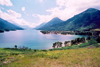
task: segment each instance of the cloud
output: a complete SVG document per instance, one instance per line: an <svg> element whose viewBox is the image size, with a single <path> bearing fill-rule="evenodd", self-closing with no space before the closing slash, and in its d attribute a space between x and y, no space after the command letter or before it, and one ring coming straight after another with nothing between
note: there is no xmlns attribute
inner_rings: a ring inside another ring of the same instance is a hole
<svg viewBox="0 0 100 67"><path fill-rule="evenodd" d="M7 10L7 11L9 14L10 15L14 17L19 18L21 17L21 14L14 11L10 9L11 10Z"/></svg>
<svg viewBox="0 0 100 67"><path fill-rule="evenodd" d="M87 9L93 7L91 8L95 8L99 6L100 8L100 0L56 0L56 3L57 7L54 7L47 10L45 10L51 14L47 15L41 15L37 14L37 15L40 19L40 23L47 22L51 20L51 19L55 17L59 17L61 19L65 21L66 20L74 16L75 15L80 13L86 10Z"/></svg>
<svg viewBox="0 0 100 67"><path fill-rule="evenodd" d="M26 21L22 18L21 19L21 14L14 11L10 9L11 10L7 10L8 13L4 12L3 13L0 9L0 16L1 18L10 22L13 23L23 26L25 26L25 25L30 27L33 28L36 26L37 26L37 24L28 22Z"/></svg>
<svg viewBox="0 0 100 67"><path fill-rule="evenodd" d="M25 11L25 7L22 7L22 11Z"/></svg>
<svg viewBox="0 0 100 67"><path fill-rule="evenodd" d="M13 6L12 2L9 0L0 0L0 4L3 5L9 6Z"/></svg>
<svg viewBox="0 0 100 67"><path fill-rule="evenodd" d="M50 21L52 18L52 14L51 16L49 15L41 15L37 14L37 15L40 19L39 24L41 24L41 23Z"/></svg>
<svg viewBox="0 0 100 67"><path fill-rule="evenodd" d="M42 3L43 1L44 0L40 0L38 1Z"/></svg>
<svg viewBox="0 0 100 67"><path fill-rule="evenodd" d="M31 16L36 17L37 17L37 14L34 14Z"/></svg>

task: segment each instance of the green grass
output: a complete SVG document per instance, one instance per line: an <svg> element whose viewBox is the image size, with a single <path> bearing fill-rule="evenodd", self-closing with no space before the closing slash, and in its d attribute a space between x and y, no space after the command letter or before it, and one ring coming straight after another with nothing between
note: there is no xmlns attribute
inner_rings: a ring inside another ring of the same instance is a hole
<svg viewBox="0 0 100 67"><path fill-rule="evenodd" d="M35 50L35 53L34 50L29 51L25 50L27 51L19 50L12 50L8 49L0 48L0 59L4 59L1 61L0 62L0 67L100 67L100 48L90 48L92 49L84 48L76 49L60 50L51 51L47 50ZM8 63L3 63L6 62ZM73 47L75 47L74 45Z"/></svg>

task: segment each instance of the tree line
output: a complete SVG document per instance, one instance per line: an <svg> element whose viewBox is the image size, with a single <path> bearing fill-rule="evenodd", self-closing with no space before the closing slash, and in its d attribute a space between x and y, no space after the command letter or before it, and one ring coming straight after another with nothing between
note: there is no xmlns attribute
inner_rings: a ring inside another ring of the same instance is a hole
<svg viewBox="0 0 100 67"><path fill-rule="evenodd" d="M75 45L81 45L79 44L84 43L92 39L94 39L94 40L98 42L96 43L100 43L100 37L96 37L92 36L90 37L89 35L87 38L83 37L81 38L77 38L73 40L69 41L65 41L64 44L65 47ZM62 45L63 43L58 41L58 42L53 43L53 46L51 47L56 48L62 47Z"/></svg>
<svg viewBox="0 0 100 67"><path fill-rule="evenodd" d="M100 32L100 31L40 31L41 33L46 34L51 34L49 33L57 34L61 34L65 35L69 34L74 35L86 35L93 36L91 35L99 36Z"/></svg>

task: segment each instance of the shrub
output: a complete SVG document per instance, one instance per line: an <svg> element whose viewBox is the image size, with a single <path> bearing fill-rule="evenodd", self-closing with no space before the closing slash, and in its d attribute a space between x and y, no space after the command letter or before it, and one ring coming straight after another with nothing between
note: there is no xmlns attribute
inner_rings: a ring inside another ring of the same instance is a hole
<svg viewBox="0 0 100 67"><path fill-rule="evenodd" d="M14 49L17 49L17 45L13 46L16 48Z"/></svg>
<svg viewBox="0 0 100 67"><path fill-rule="evenodd" d="M89 43L90 45L97 44L97 41L93 39L92 39L88 41L90 42Z"/></svg>
<svg viewBox="0 0 100 67"><path fill-rule="evenodd" d="M86 47L90 45L89 43L83 43L77 46L80 48Z"/></svg>

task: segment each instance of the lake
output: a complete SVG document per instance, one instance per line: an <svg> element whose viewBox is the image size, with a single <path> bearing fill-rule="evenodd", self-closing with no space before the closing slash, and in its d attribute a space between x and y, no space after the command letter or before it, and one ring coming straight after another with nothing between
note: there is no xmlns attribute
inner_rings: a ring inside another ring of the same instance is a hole
<svg viewBox="0 0 100 67"><path fill-rule="evenodd" d="M23 46L33 49L48 49L52 48L52 44L55 42L60 41L62 42L71 40L79 37L84 37L81 35L63 35L49 34L43 34L38 30L16 30L18 31L13 31L2 33L0 33L0 48L10 47L11 48L15 46L16 45L19 47L23 47ZM86 35L85 37L87 37Z"/></svg>

